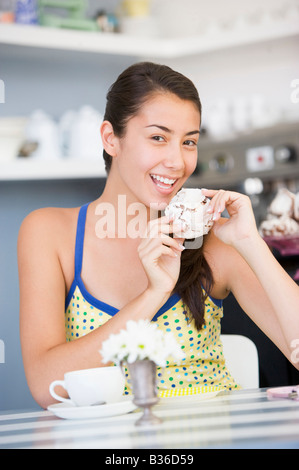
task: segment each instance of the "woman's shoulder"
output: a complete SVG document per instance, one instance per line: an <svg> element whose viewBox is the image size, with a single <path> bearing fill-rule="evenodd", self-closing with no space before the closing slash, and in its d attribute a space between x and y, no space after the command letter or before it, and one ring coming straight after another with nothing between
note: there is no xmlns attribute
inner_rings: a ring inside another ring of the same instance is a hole
<svg viewBox="0 0 299 470"><path fill-rule="evenodd" d="M46 208L36 209L28 214L21 223L18 239L18 244L25 247L26 246L30 247L35 246L37 250L39 246L43 247L47 246L56 249L61 244L68 240L71 235L75 232L79 208L64 208L48 207Z"/></svg>
<svg viewBox="0 0 299 470"><path fill-rule="evenodd" d="M29 213L23 220L21 225L21 229L25 231L33 229L36 230L45 231L49 229L54 230L62 228L67 229L69 225L73 223L77 219L79 208L66 208L48 207L37 209Z"/></svg>

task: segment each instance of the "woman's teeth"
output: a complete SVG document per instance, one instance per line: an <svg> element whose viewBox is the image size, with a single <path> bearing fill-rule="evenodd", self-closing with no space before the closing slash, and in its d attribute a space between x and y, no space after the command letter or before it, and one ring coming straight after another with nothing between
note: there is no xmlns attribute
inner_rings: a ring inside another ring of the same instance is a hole
<svg viewBox="0 0 299 470"><path fill-rule="evenodd" d="M167 178L157 175L151 175L152 179L156 181L157 186L165 188L165 186L167 186L171 187L177 180L175 179L171 179ZM161 183L163 184L160 184Z"/></svg>

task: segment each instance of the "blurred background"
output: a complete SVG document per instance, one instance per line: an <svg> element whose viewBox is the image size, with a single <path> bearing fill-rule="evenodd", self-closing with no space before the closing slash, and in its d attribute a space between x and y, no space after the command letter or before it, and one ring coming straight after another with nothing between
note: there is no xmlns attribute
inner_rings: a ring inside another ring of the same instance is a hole
<svg viewBox="0 0 299 470"><path fill-rule="evenodd" d="M192 79L199 91L203 107L203 113L198 166L188 185L195 187L235 189L251 196L258 225L266 219L269 206L281 188L295 195L299 190L299 0L208 0L80 0L18 1L0 0L0 303L0 410L36 408L27 386L24 374L19 339L19 303L16 246L19 227L25 216L34 209L47 206L71 207L81 205L99 196L106 184L99 130L104 111L106 91L123 69L136 61L149 60L169 65ZM299 383L298 372L244 314L230 295L224 304L223 332L245 334L257 344L260 361L260 385L264 387ZM298 234L289 234L286 229L284 238L292 245L273 245L274 254L292 277L298 278L299 260Z"/></svg>

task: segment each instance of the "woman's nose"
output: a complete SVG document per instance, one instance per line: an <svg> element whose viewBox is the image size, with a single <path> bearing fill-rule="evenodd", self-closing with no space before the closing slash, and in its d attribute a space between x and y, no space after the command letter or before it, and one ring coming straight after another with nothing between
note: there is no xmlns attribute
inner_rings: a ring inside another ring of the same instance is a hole
<svg viewBox="0 0 299 470"><path fill-rule="evenodd" d="M164 163L165 167L174 169L179 170L183 169L185 165L185 164L182 152L180 149L172 149L169 153L164 160Z"/></svg>

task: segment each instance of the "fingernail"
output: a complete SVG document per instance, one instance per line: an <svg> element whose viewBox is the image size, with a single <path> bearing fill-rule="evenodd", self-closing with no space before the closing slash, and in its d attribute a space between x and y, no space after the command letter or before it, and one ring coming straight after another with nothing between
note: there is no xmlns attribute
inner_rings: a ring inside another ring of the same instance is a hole
<svg viewBox="0 0 299 470"><path fill-rule="evenodd" d="M185 247L180 243L179 242L179 246L182 251L185 250Z"/></svg>

